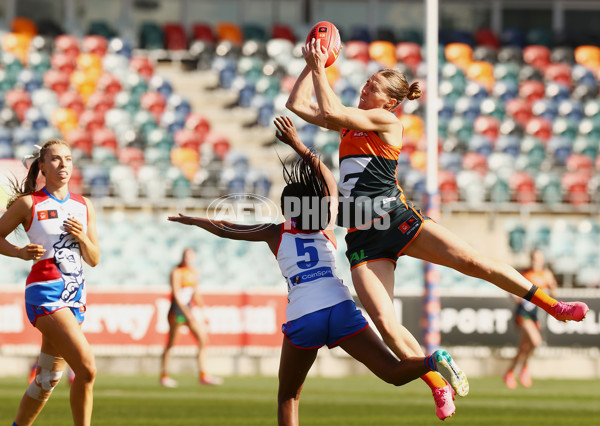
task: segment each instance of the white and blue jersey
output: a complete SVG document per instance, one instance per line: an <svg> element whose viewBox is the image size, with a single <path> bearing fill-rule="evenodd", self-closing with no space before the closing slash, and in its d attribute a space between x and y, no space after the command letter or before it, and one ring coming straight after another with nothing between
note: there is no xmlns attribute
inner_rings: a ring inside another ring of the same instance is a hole
<svg viewBox="0 0 600 426"><path fill-rule="evenodd" d="M288 288L288 304L286 312L286 320L290 321L305 315L347 300L353 300L348 289L336 275L335 267L336 247L327 237L324 232L307 232L296 229L290 221L282 224L280 240L276 257L281 271L287 282Z"/></svg>
<svg viewBox="0 0 600 426"><path fill-rule="evenodd" d="M62 223L72 217L83 225L83 231L87 233L88 212L86 202L82 196L75 194L69 193L65 199L60 200L48 193L45 188L32 194L33 203L31 224L26 231L31 243L42 245L46 251L40 259L34 263L26 282L25 299L29 319L33 324L36 317L67 307L71 308L80 323L83 319L83 315L76 315L85 311L86 300L85 281L83 273L82 260L79 243L74 236L66 231Z"/></svg>

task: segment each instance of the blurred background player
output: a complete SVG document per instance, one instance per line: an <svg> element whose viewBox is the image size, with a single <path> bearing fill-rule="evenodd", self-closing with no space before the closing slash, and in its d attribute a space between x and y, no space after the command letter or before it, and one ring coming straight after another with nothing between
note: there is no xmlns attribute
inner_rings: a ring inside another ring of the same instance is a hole
<svg viewBox="0 0 600 426"><path fill-rule="evenodd" d="M191 248L186 248L183 253L181 261L171 272L170 283L172 291L171 306L168 315L169 329L168 340L161 361L161 370L160 385L167 387L177 387L177 382L168 376L167 365L169 361L171 350L179 334L182 325L186 325L198 343L198 352L197 359L199 375L199 383L207 385L222 385L222 379L208 375L205 370L206 362L206 349L208 342L206 327L203 321L198 321L193 317L191 309L193 303L200 308L204 306L203 298L198 290L198 272L193 266L195 259L195 251Z"/></svg>
<svg viewBox="0 0 600 426"><path fill-rule="evenodd" d="M525 387L531 387L532 381L528 368L528 362L535 350L542 342L542 336L540 332L540 325L538 316L539 308L527 300L519 299L515 315L516 324L520 334L520 339L516 355L512 361L509 368L504 376L505 383L508 388L513 389L517 387L517 381L515 375L515 371L518 365L521 364L521 370L519 376L520 383ZM531 252L531 268L522 274L530 281L540 289L547 289L552 296L557 287L557 283L554 275L546 266L545 261L545 257L542 251L536 249Z"/></svg>
<svg viewBox="0 0 600 426"><path fill-rule="evenodd" d="M81 258L91 266L97 266L100 253L95 224L95 212L89 200L68 190L73 167L70 147L65 141L54 138L44 143L33 155L28 156L32 161L26 178L22 184L15 182L13 186L14 194L8 205L7 211L0 219L0 254L35 261L27 279L25 293L26 312L29 320L42 334L42 343L34 380L30 384L22 399L13 425L23 426L32 424L44 407L54 388L61 379L66 363L74 370L75 377L71 387L70 398L73 421L76 426L91 424L93 400L93 386L96 374L95 359L91 348L80 327L86 311L86 291ZM5 238L21 224L32 242L24 247L18 247L8 242ZM45 186L36 192L37 179L40 171L45 178Z"/></svg>
<svg viewBox="0 0 600 426"><path fill-rule="evenodd" d="M401 361L394 356L370 327L356 306L348 289L335 274L336 239L333 228L337 213L338 202L336 181L330 170L299 139L295 128L289 117L279 117L274 121L278 131L277 138L293 148L302 157L292 165L291 170L284 169L285 186L281 196L281 205L286 222L259 227L185 216L169 217L171 221L199 227L220 237L242 240L266 242L278 261L280 269L288 284L288 303L286 311L286 322L281 328L285 336L282 347L279 374L278 407L278 424L283 425L299 425L299 400L304 381L322 346L334 347L338 345L384 381L399 386L432 371L438 371L450 382L458 395L465 396L468 392L467 378L445 350L438 350L433 355L409 357Z"/></svg>

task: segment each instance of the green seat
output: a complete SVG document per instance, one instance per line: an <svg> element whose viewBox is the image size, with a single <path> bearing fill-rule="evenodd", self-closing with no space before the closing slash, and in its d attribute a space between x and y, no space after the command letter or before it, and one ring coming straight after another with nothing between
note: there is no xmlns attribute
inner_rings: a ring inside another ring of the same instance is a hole
<svg viewBox="0 0 600 426"><path fill-rule="evenodd" d="M134 126L141 130L145 137L153 130L157 128L158 126L151 112L141 109L133 116L133 122Z"/></svg>
<svg viewBox="0 0 600 426"><path fill-rule="evenodd" d="M540 140L534 137L530 136L525 136L521 142L521 152L526 155L528 162L528 167L534 167L537 171L546 157L546 150L544 146Z"/></svg>
<svg viewBox="0 0 600 426"><path fill-rule="evenodd" d="M492 183L489 186L490 201L493 203L506 203L511 201L511 195L510 188L507 181L501 178L496 176Z"/></svg>
<svg viewBox="0 0 600 426"><path fill-rule="evenodd" d="M256 81L256 93L263 94L269 98L273 99L279 94L281 90L281 86L280 79L276 77L270 76L263 76Z"/></svg>
<svg viewBox="0 0 600 426"><path fill-rule="evenodd" d="M146 163L147 164L155 166L161 169L165 168L171 165L170 149L166 149L162 147L149 147L144 151L144 155Z"/></svg>
<svg viewBox="0 0 600 426"><path fill-rule="evenodd" d="M422 31L415 29L398 29L396 32L397 40L403 42L412 42L421 45L423 44ZM441 46L441 50L443 50L443 46Z"/></svg>
<svg viewBox="0 0 600 426"><path fill-rule="evenodd" d="M128 112L133 116L140 110L140 100L139 96L134 96L131 92L125 91L121 91L115 96L114 101L115 108L119 108Z"/></svg>
<svg viewBox="0 0 600 426"><path fill-rule="evenodd" d="M481 104L481 114L489 116L494 117L501 121L505 119L505 104L498 99L489 97L491 98L484 99Z"/></svg>
<svg viewBox="0 0 600 426"><path fill-rule="evenodd" d="M2 69L0 69L0 92L4 93L5 92L9 90L13 89L16 83L16 76L12 75L6 71Z"/></svg>
<svg viewBox="0 0 600 426"><path fill-rule="evenodd" d="M577 123L573 121L563 117L558 117L553 123L552 129L554 136L561 136L573 140L577 135Z"/></svg>
<svg viewBox="0 0 600 426"><path fill-rule="evenodd" d="M164 150L170 150L174 145L174 139L172 135L168 130L161 128L156 128L149 131L146 138L147 142L147 147L157 148Z"/></svg>
<svg viewBox="0 0 600 426"><path fill-rule="evenodd" d="M580 137L582 136L576 138L573 144L573 153L583 154L595 160L598 154L599 144L600 138L589 137Z"/></svg>
<svg viewBox="0 0 600 426"><path fill-rule="evenodd" d="M106 167L110 167L119 164L118 160L113 150L103 147L99 146L93 148L92 154L92 158L95 163Z"/></svg>
<svg viewBox="0 0 600 426"><path fill-rule="evenodd" d="M547 29L541 28L530 28L526 35L526 39L527 45L540 45L545 46L549 48L553 48L553 35L551 31Z"/></svg>
<svg viewBox="0 0 600 426"><path fill-rule="evenodd" d="M448 121L447 135L455 137L461 141L466 143L470 139L473 134L473 124L471 121L459 116L455 116Z"/></svg>
<svg viewBox="0 0 600 426"><path fill-rule="evenodd" d="M249 40L266 41L269 39L268 35L264 27L257 23L247 23L242 25L242 29L243 37L245 41Z"/></svg>
<svg viewBox="0 0 600 426"><path fill-rule="evenodd" d="M28 60L28 64L29 68L33 70L39 77L43 77L44 73L51 68L51 64L50 57L47 53L43 52L32 52L29 56Z"/></svg>
<svg viewBox="0 0 600 426"><path fill-rule="evenodd" d="M494 65L494 76L497 81L509 81L514 83L518 86L518 81L519 67L516 63L510 62L508 63L498 63Z"/></svg>
<svg viewBox="0 0 600 426"><path fill-rule="evenodd" d="M133 72L128 73L125 80L125 85L126 87L133 97L137 97L138 101L142 94L148 91L148 86L144 78L135 72L131 71Z"/></svg>
<svg viewBox="0 0 600 426"><path fill-rule="evenodd" d="M536 179L536 187L539 191L540 195L540 201L545 204L550 205L562 204L563 198L560 177L557 173L546 172L548 173L539 173ZM537 244L533 245L537 247Z"/></svg>
<svg viewBox="0 0 600 426"><path fill-rule="evenodd" d="M139 34L139 44L140 48L152 50L153 49L164 49L164 35L162 30L158 24L154 22L147 21L142 23Z"/></svg>

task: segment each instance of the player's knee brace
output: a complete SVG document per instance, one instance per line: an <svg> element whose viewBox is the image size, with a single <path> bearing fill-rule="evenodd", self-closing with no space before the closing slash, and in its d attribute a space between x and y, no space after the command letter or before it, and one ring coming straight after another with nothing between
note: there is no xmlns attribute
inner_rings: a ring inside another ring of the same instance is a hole
<svg viewBox="0 0 600 426"><path fill-rule="evenodd" d="M57 357L40 352L35 380L31 383L27 389L26 394L32 398L41 401L47 401L54 388L61 379L66 363L63 358Z"/></svg>

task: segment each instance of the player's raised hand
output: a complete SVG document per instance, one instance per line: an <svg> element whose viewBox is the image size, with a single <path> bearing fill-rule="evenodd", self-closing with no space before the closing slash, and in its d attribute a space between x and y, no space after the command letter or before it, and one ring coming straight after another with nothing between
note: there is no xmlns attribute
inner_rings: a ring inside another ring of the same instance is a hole
<svg viewBox="0 0 600 426"><path fill-rule="evenodd" d="M302 48L302 53L306 62L308 67L313 70L316 70L320 68L325 68L325 65L328 59L328 53L325 47L321 45L321 41L315 38L311 38Z"/></svg>
<svg viewBox="0 0 600 426"><path fill-rule="evenodd" d="M301 144L302 143L299 138L295 127L292 121L289 117L285 116L280 116L275 118L274 123L277 129L276 136L280 141L293 148Z"/></svg>

